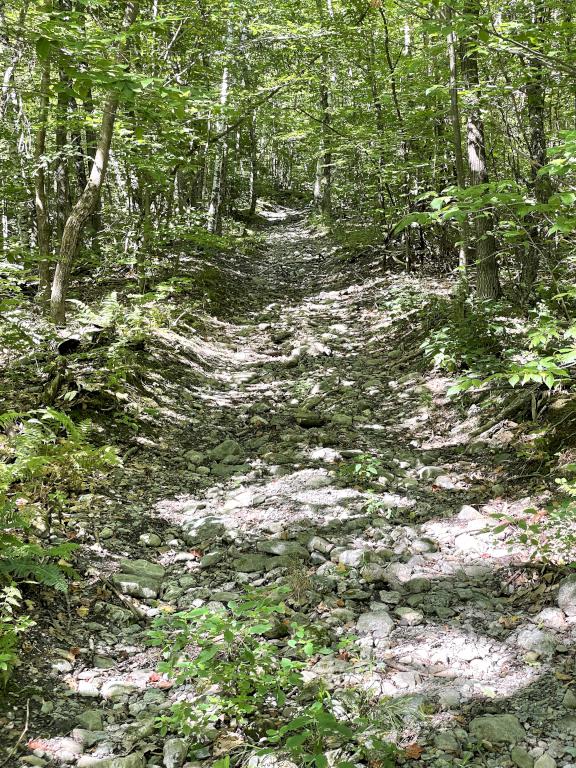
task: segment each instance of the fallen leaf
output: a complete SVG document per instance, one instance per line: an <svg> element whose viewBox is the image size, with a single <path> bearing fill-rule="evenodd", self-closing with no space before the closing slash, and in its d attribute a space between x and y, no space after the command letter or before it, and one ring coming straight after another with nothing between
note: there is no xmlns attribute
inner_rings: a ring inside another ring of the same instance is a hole
<svg viewBox="0 0 576 768"><path fill-rule="evenodd" d="M573 675L557 671L553 674L555 674L556 679L563 681L569 681L573 679Z"/></svg>
<svg viewBox="0 0 576 768"><path fill-rule="evenodd" d="M423 747L415 743L410 745L405 748L404 752L406 758L413 760L419 760L423 752Z"/></svg>

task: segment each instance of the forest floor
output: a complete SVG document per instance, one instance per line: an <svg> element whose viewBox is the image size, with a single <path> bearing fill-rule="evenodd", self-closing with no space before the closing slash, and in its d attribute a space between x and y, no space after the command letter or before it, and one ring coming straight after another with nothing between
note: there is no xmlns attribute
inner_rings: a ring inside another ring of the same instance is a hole
<svg viewBox="0 0 576 768"><path fill-rule="evenodd" d="M518 469L511 430L505 427L480 440L470 439L471 423L446 396L449 380L425 369L413 331L417 320L410 299L415 293L449 290L441 281L369 271L340 261L331 242L294 215L266 228L266 245L258 264L237 261L222 268L234 309L205 319L201 327L162 330L147 348L149 373L141 397L154 408L125 461L84 520L74 522L81 543L79 570L82 576L61 606L45 605L46 622L36 634L1 721L5 751L5 766L68 764L109 768L179 767L181 758L168 750L153 723L176 692L156 670L159 654L147 644L148 619L159 613L234 599L247 587L280 582L289 586L293 606L308 622L336 637L359 636L354 652L312 659L309 674L321 678L334 696L353 686L375 699L410 697L424 709L420 718L407 719L397 734L401 765L563 768L576 765L576 609L557 605L557 585L547 572L517 567L525 555L489 529L497 515L531 506L525 490L505 479ZM356 464L359 453L377 456L378 491L371 493L341 467ZM220 737L202 753L188 757L194 767L225 750Z"/></svg>

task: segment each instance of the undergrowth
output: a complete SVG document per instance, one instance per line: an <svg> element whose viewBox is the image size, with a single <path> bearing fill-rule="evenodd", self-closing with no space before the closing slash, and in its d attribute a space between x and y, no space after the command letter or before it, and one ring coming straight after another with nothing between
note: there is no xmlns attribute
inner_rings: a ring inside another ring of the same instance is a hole
<svg viewBox="0 0 576 768"><path fill-rule="evenodd" d="M278 588L271 591L256 590L227 605L209 605L156 619L150 642L162 648L163 660L158 670L172 678L179 687L171 711L159 719L158 726L164 734L172 731L190 739L190 754L196 759L228 753L213 763L216 768L240 765L249 754L280 753L303 765L327 766L330 754L330 765L348 768L360 760L375 761L384 768L394 766L396 749L390 738L391 732L400 727L407 717L418 716L413 700L377 701L365 692L350 688L332 696L309 669L320 658L343 654L348 659L354 641L349 638L335 649L320 638L288 605L289 588Z"/></svg>
<svg viewBox="0 0 576 768"><path fill-rule="evenodd" d="M52 543L54 526L73 499L95 481L99 475L119 463L115 451L111 446L97 447L90 442L92 426L88 421L77 424L66 414L49 407L24 414L10 412L0 415L0 560L0 675L5 681L18 661L18 637L33 625L33 620L21 612L24 590L36 584L59 591L66 591L68 578L75 574L69 559L77 546L71 541Z"/></svg>

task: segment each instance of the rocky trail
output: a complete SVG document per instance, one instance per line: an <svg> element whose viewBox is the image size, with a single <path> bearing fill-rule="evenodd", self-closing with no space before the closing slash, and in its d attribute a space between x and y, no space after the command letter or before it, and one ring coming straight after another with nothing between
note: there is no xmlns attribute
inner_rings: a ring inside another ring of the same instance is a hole
<svg viewBox="0 0 576 768"><path fill-rule="evenodd" d="M2 720L5 766L75 765L79 768L143 768L212 765L213 746L188 756L182 741L161 735L154 722L179 690L157 673L158 652L147 643L149 620L159 613L232 600L248 586L287 584L298 612L336 639L358 635L354 653L314 658L308 675L322 679L334 696L353 686L378 699L410 696L423 712L400 727L398 765L546 768L576 767L576 583L569 579L560 585L538 571L518 567L525 557L499 534L487 532L495 514L529 506L525 491L506 485L502 469L514 452L501 436L472 441L458 409L446 398L447 380L424 370L412 333L415 314L407 297L422 289L422 278L345 270L332 244L294 215L268 226L266 249L251 273L238 261L228 276L237 302L233 317L210 318L204 330L180 328L162 333L154 350L147 395L156 409L109 490L80 525L80 580L63 602L56 621L39 633ZM374 457L378 491L370 492L342 469L366 454ZM445 287L430 280L424 290L442 292ZM266 768L281 763L270 756Z"/></svg>

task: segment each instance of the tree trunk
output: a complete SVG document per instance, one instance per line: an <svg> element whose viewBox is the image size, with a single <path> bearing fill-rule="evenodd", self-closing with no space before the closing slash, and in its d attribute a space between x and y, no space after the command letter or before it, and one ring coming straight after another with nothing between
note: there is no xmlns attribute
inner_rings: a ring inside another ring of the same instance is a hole
<svg viewBox="0 0 576 768"><path fill-rule="evenodd" d="M34 164L35 162L34 189L35 193L34 200L36 219L38 254L39 259L38 268L39 281L38 292L38 297L41 303L47 305L49 300L50 272L50 229L45 167L46 137L49 106L50 72L50 54L48 53L43 63L40 87L40 98L39 121L35 139Z"/></svg>
<svg viewBox="0 0 576 768"><path fill-rule="evenodd" d="M67 140L68 106L68 94L69 82L61 69L59 77L59 88L57 98L55 144L56 142L57 161L54 173L56 226L58 238L62 238L65 224L71 209L71 198L69 176Z"/></svg>
<svg viewBox="0 0 576 768"><path fill-rule="evenodd" d="M552 192L549 176L539 174L539 170L547 164L547 147L545 123L546 107L546 96L542 64L536 57L529 60L527 69L528 77L526 88L528 120L530 128L529 139L531 184L537 204L547 204ZM542 217L537 213L530 228L530 241L523 259L520 280L520 290L524 299L529 297L537 277L541 256L546 254L546 240L541 231ZM540 24L543 20L542 5L540 1L535 9L533 21Z"/></svg>
<svg viewBox="0 0 576 768"><path fill-rule="evenodd" d="M320 90L319 98L321 127L319 152L317 158L315 180L313 193L314 205L321 214L327 218L331 216L332 203L331 199L332 175L332 155L330 147L331 143L330 133L331 129L331 112L330 75L328 53L322 44L321 55ZM317 0L316 4L319 17L322 24L324 19L324 11L321 0ZM328 15L332 20L333 14L331 0L326 0Z"/></svg>
<svg viewBox="0 0 576 768"><path fill-rule="evenodd" d="M478 34L475 32L463 42L461 66L468 90L467 141L467 151L471 185L486 184L489 180L486 155L484 126L481 113L480 98L480 85L477 50ZM496 256L496 242L492 231L494 224L493 217L488 213L475 214L472 223L476 236L477 296L482 299L498 299L501 294L498 262ZM465 11L477 21L479 15L479 6L477 0L469 0ZM476 22L471 27L477 29Z"/></svg>
<svg viewBox="0 0 576 768"><path fill-rule="evenodd" d="M375 118L375 123L377 134L378 160L378 186L377 193L378 217L382 222L386 222L386 210L387 206L386 199L385 174L386 161L384 151L385 129L385 121L381 98L376 77L376 68L375 59L376 53L373 30L370 36L370 46L368 62L371 95Z"/></svg>
<svg viewBox="0 0 576 768"><path fill-rule="evenodd" d="M96 208L106 173L109 158L115 120L119 102L119 94L113 91L105 101L99 137L94 160L86 186L73 207L65 223L60 248L59 258L52 283L51 302L51 315L54 322L62 324L65 320L65 304L73 262L78 249L83 226ZM131 26L135 20L138 12L138 1L129 0L126 4L123 25L125 29Z"/></svg>
<svg viewBox="0 0 576 768"><path fill-rule="evenodd" d="M455 33L451 25L452 21L452 8L448 4L445 8L445 16L450 27L447 37L449 68L450 116L452 128L456 177L458 187L463 190L466 185L466 179L462 145L462 136L458 86L458 77L456 53L456 38ZM463 222L459 247L459 258L460 278L463 284L467 282L468 246L469 235L467 222Z"/></svg>
<svg viewBox="0 0 576 768"><path fill-rule="evenodd" d="M258 165L256 126L256 112L253 111L249 125L250 159L249 195L249 215L251 218L255 214L257 205Z"/></svg>
<svg viewBox="0 0 576 768"><path fill-rule="evenodd" d="M207 219L207 231L218 235L222 234L222 212L225 195L226 176L228 153L228 145L225 119L217 121L216 131L220 136L217 143L214 165L211 195ZM224 66L221 82L220 95L220 104L223 109L226 105L228 100L229 75L227 66ZM229 40L232 32L228 30Z"/></svg>

